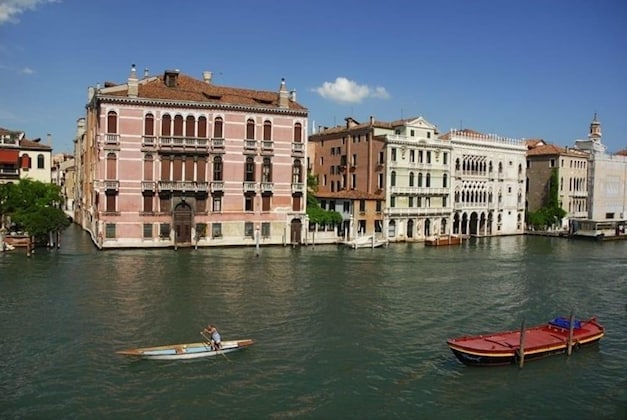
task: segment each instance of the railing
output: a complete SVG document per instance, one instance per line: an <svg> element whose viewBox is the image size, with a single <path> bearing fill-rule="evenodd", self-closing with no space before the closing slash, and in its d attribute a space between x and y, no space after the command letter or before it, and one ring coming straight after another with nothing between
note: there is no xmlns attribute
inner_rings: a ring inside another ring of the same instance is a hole
<svg viewBox="0 0 627 420"><path fill-rule="evenodd" d="M185 148L189 147L196 148L207 148L210 141L206 138L188 137L178 136L163 136L159 138L159 147L181 148Z"/></svg>
<svg viewBox="0 0 627 420"><path fill-rule="evenodd" d="M256 192L256 183L254 182L244 182L243 184L243 188L244 192Z"/></svg>
<svg viewBox="0 0 627 420"><path fill-rule="evenodd" d="M300 155L304 153L305 147L304 143L300 142L293 142L292 145L292 153Z"/></svg>
<svg viewBox="0 0 627 420"><path fill-rule="evenodd" d="M210 184L211 191L212 193L217 192L223 192L224 190L224 181L212 181Z"/></svg>
<svg viewBox="0 0 627 420"><path fill-rule="evenodd" d="M0 174L5 175L19 175L19 169L15 168L0 168Z"/></svg>
<svg viewBox="0 0 627 420"><path fill-rule="evenodd" d="M265 151L272 151L273 149L273 143L275 143L271 140L263 140L261 143L262 150Z"/></svg>
<svg viewBox="0 0 627 420"><path fill-rule="evenodd" d="M119 144L119 138L120 138L119 134L105 134L104 137L105 143L108 144L112 144L116 145Z"/></svg>
<svg viewBox="0 0 627 420"><path fill-rule="evenodd" d="M273 183L271 182L262 182L260 186L261 186L261 192L273 192Z"/></svg>
<svg viewBox="0 0 627 420"><path fill-rule="evenodd" d="M157 137L155 136L143 136L142 139L142 146L147 147L156 147L157 139Z"/></svg>
<svg viewBox="0 0 627 420"><path fill-rule="evenodd" d="M302 193L304 190L304 183L293 183L291 187L292 193Z"/></svg>
<svg viewBox="0 0 627 420"><path fill-rule="evenodd" d="M225 145L225 139L223 138L212 138L211 141L211 148L215 150L216 149L224 149Z"/></svg>
<svg viewBox="0 0 627 420"><path fill-rule="evenodd" d="M113 190L118 191L119 189L119 181L117 180L105 180L104 182L104 186L105 190Z"/></svg>
<svg viewBox="0 0 627 420"><path fill-rule="evenodd" d="M247 150L256 150L257 145L257 141L256 140L246 139L244 141L244 149Z"/></svg>
<svg viewBox="0 0 627 420"><path fill-rule="evenodd" d="M209 184L208 182L186 181L158 181L158 187L160 191L182 191L203 192L207 192Z"/></svg>
<svg viewBox="0 0 627 420"><path fill-rule="evenodd" d="M386 208L384 212L385 215L391 217L397 217L402 216L406 217L417 216L449 216L453 210L449 207L437 208L428 207L412 208L395 208Z"/></svg>
<svg viewBox="0 0 627 420"><path fill-rule="evenodd" d="M142 181L142 191L155 191L155 182L153 181Z"/></svg>
<svg viewBox="0 0 627 420"><path fill-rule="evenodd" d="M390 194L405 195L415 195L413 194L422 195L446 195L450 194L450 190L447 188L421 187L399 187L394 186L390 187Z"/></svg>

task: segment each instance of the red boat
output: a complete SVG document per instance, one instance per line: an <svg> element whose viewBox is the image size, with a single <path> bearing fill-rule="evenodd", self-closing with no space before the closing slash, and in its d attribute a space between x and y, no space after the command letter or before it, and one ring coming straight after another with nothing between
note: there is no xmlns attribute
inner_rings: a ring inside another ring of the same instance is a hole
<svg viewBox="0 0 627 420"><path fill-rule="evenodd" d="M558 317L543 325L524 329L521 353L521 330L509 331L483 335L467 336L446 340L448 345L458 359L464 364L474 366L498 366L518 363L522 352L525 361L537 359L567 352L570 332L570 319L565 317ZM581 347L597 343L604 335L604 327L599 324L594 317L585 321L573 320L571 348L577 350Z"/></svg>

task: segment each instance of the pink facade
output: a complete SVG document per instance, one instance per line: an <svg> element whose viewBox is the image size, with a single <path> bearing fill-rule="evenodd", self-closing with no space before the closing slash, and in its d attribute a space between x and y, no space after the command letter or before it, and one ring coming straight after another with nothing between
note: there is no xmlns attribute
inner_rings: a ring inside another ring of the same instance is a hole
<svg viewBox="0 0 627 420"><path fill-rule="evenodd" d="M306 152L307 110L297 103L283 81L276 92L261 91L217 86L207 79L197 80L174 71L166 71L162 77L147 77L138 81L133 70L127 84L109 86L94 92L88 106L86 130L77 151L84 176L79 187L83 192L77 218L92 234L96 243L103 248L134 247L211 246L301 243L306 225Z"/></svg>

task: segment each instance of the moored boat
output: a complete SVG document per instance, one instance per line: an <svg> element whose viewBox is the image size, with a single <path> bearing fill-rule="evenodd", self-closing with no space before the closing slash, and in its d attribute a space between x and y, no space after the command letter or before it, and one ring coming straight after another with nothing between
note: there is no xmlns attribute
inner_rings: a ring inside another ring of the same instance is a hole
<svg viewBox="0 0 627 420"><path fill-rule="evenodd" d="M479 366L493 366L513 364L519 361L522 353L525 361L537 359L567 352L569 345L569 338L571 331L569 318L558 317L545 324L524 329L487 334L452 338L447 340L448 346L459 360L466 365ZM584 321L578 320L573 321L571 348L575 350L598 342L604 335L604 328L594 317ZM523 337L521 353L521 333Z"/></svg>
<svg viewBox="0 0 627 420"><path fill-rule="evenodd" d="M462 242L462 237L458 235L443 235L441 236L430 237L425 240L425 246L441 246L460 245Z"/></svg>
<svg viewBox="0 0 627 420"><path fill-rule="evenodd" d="M201 342L182 344L178 344L138 348L122 350L115 352L119 355L132 356L145 359L160 360L192 359L206 357L210 357L233 352L243 349L250 346L256 342L252 339L241 339L243 340L222 341L220 349L216 350L207 342Z"/></svg>
<svg viewBox="0 0 627 420"><path fill-rule="evenodd" d="M343 242L346 246L354 249L365 248L375 248L387 245L387 240L382 238L378 238L373 235L369 235L367 236L361 236L349 241Z"/></svg>

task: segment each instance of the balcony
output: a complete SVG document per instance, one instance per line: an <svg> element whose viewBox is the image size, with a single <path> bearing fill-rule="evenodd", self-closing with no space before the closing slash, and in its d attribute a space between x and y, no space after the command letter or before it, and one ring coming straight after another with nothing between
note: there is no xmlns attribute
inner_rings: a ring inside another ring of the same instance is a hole
<svg viewBox="0 0 627 420"><path fill-rule="evenodd" d="M256 188L256 183L254 182L244 182L243 185L243 191L246 192L250 192L255 193L257 189Z"/></svg>
<svg viewBox="0 0 627 420"><path fill-rule="evenodd" d="M391 194L402 195L411 195L434 196L445 196L450 194L450 190L447 188L418 187L399 187L393 186L389 188Z"/></svg>
<svg viewBox="0 0 627 420"><path fill-rule="evenodd" d="M224 150L225 146L225 139L223 138L212 138L211 141L211 149L214 150Z"/></svg>
<svg viewBox="0 0 627 420"><path fill-rule="evenodd" d="M262 193L267 192L273 193L273 183L271 182L262 182L260 185Z"/></svg>
<svg viewBox="0 0 627 420"><path fill-rule="evenodd" d="M107 191L119 191L119 181L117 180L105 180L104 183L104 189Z"/></svg>
<svg viewBox="0 0 627 420"><path fill-rule="evenodd" d="M273 150L273 146L274 142L271 140L262 140L261 143L261 147L263 152L272 152Z"/></svg>
<svg viewBox="0 0 627 420"><path fill-rule="evenodd" d="M304 183L293 183L291 187L292 194L297 193L303 193L304 191Z"/></svg>
<svg viewBox="0 0 627 420"><path fill-rule="evenodd" d="M292 145L292 155L297 156L304 156L305 146L305 144L301 142L293 142Z"/></svg>
<svg viewBox="0 0 627 420"><path fill-rule="evenodd" d="M119 145L120 134L105 134L104 136L104 140L105 144L110 145Z"/></svg>
<svg viewBox="0 0 627 420"><path fill-rule="evenodd" d="M172 191L193 192L207 192L208 188L208 182L186 181L158 181L158 185L159 191L167 191L174 192Z"/></svg>
<svg viewBox="0 0 627 420"><path fill-rule="evenodd" d="M224 192L224 181L212 181L210 184L211 193L222 192Z"/></svg>
<svg viewBox="0 0 627 420"><path fill-rule="evenodd" d="M142 188L142 192L153 192L156 190L156 186L154 181L142 181L142 185L141 183Z"/></svg>
<svg viewBox="0 0 627 420"><path fill-rule="evenodd" d="M157 137L155 136L143 136L142 139L142 147L154 148L157 144Z"/></svg>
<svg viewBox="0 0 627 420"><path fill-rule="evenodd" d="M244 142L244 149L247 151L256 151L257 145L257 141L255 140L249 139L245 139Z"/></svg>
<svg viewBox="0 0 627 420"><path fill-rule="evenodd" d="M17 168L4 168L0 167L0 176L18 176L19 174L19 169Z"/></svg>
<svg viewBox="0 0 627 420"><path fill-rule="evenodd" d="M208 149L209 141L207 138L188 137L178 136L163 136L159 138L159 149L178 150L184 150L186 151L190 149L204 151Z"/></svg>

